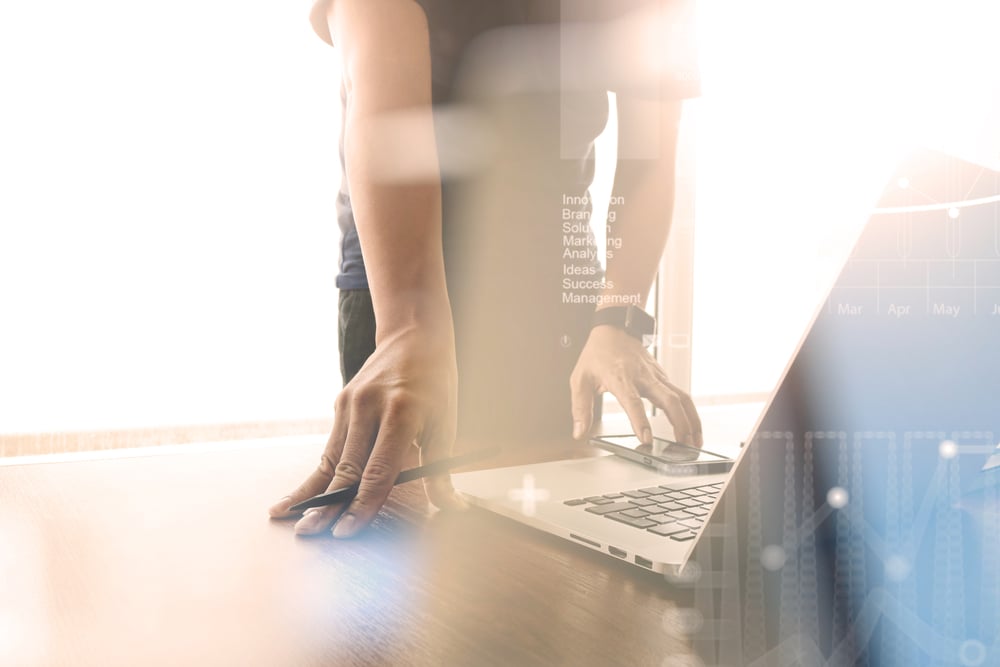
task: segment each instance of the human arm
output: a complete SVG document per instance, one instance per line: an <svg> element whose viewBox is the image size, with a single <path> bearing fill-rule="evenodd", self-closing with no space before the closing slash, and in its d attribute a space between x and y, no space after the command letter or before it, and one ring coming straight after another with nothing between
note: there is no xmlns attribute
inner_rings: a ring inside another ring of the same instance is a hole
<svg viewBox="0 0 1000 667"><path fill-rule="evenodd" d="M616 218L608 234L621 240L621 247L613 249L607 260L606 285L597 308L611 307L628 301L641 308L646 302L669 233L674 194L676 144L680 115L680 102L648 99L618 94L619 153L612 202L622 202L615 209ZM600 325L592 329L571 376L571 391L575 438L584 437L592 425L594 394L610 391L621 403L636 434L647 444L652 440L651 428L641 399L646 398L665 412L673 427L677 440L698 446L702 444L701 423L689 394L670 382L665 372L639 341L620 329L609 325Z"/></svg>
<svg viewBox="0 0 1000 667"><path fill-rule="evenodd" d="M384 502L409 448L414 441L421 447L421 458L428 460L448 456L454 439L457 393L453 327L445 282L441 240L441 202L431 110L430 58L426 18L413 0L334 0L328 15L332 35L341 50L347 101L344 121L346 173L376 318L376 351L337 397L335 423L317 470L294 492L271 507L271 517L289 516L288 507L305 498L361 481L360 491L348 507L332 506L311 512L296 525L296 533L319 533L339 519L335 536L351 536L369 522ZM427 479L426 488L431 501L440 506L457 503L447 476ZM401 176L394 166L419 153L424 170Z"/></svg>

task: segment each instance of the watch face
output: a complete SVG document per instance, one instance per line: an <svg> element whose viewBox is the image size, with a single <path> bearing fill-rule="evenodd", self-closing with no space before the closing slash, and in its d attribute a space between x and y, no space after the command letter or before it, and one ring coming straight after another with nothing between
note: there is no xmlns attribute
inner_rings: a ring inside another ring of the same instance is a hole
<svg viewBox="0 0 1000 667"><path fill-rule="evenodd" d="M627 332L636 337L642 339L642 337L652 335L655 331L655 322L654 318L642 310L634 306L629 306L626 316L625 328Z"/></svg>

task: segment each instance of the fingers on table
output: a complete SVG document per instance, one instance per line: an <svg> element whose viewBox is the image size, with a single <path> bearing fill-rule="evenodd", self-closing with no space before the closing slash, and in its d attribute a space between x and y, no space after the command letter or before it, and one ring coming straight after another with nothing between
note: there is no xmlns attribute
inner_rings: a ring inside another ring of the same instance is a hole
<svg viewBox="0 0 1000 667"><path fill-rule="evenodd" d="M389 413L383 421L370 454L365 461L362 457L368 455L360 447L349 452L350 444L345 449L344 456L338 469L338 477L343 472L345 485L360 481L359 492L338 520L333 532L334 537L350 537L369 524L386 500L402 467L405 452L416 436L417 430L412 419Z"/></svg>
<svg viewBox="0 0 1000 667"><path fill-rule="evenodd" d="M334 469L340 456L339 452L343 445L343 440L336 441L337 428L335 424L332 432L317 466L311 475L291 493L272 505L268 512L272 519L286 519L300 514L300 512L290 512L288 508L303 501L323 493L330 485Z"/></svg>
<svg viewBox="0 0 1000 667"><path fill-rule="evenodd" d="M326 488L318 493L329 492L350 486L360 481L371 453L374 439L379 426L378 414L359 408L351 411L341 454L333 471L333 475ZM320 533L329 529L345 510L346 502L308 510L295 527L296 534L309 535Z"/></svg>
<svg viewBox="0 0 1000 667"><path fill-rule="evenodd" d="M274 504L269 510L269 515L273 518L289 518L301 513L288 511L291 506L325 492L333 478L336 464L339 460L344 444L348 427L349 412L343 404L342 398L338 398L338 403L336 408L334 425L316 470L297 489Z"/></svg>
<svg viewBox="0 0 1000 667"><path fill-rule="evenodd" d="M421 465L425 465L433 461L449 457L451 455L455 438L455 424L451 423L424 435L420 450L420 459ZM458 495L453 486L450 474L444 474L424 478L423 482L425 491L430 502L439 509L460 509L466 506L465 501Z"/></svg>

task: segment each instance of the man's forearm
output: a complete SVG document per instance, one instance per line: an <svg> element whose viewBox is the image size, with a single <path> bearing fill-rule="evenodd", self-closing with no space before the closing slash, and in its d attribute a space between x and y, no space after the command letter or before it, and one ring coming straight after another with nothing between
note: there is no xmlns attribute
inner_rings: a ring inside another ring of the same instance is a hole
<svg viewBox="0 0 1000 667"><path fill-rule="evenodd" d="M335 31L341 47L348 98L345 121L345 161L353 208L377 321L377 338L383 338L394 330L414 325L446 325L451 328L441 241L441 198L431 106L430 60L425 19L419 7L410 0L337 0L334 6ZM419 170L400 173L399 165L415 162Z"/></svg>
<svg viewBox="0 0 1000 667"><path fill-rule="evenodd" d="M619 156L609 214L615 221L608 224L608 252L606 282L598 307L620 304L634 299L641 308L645 304L669 234L674 198L676 141L681 108L678 103L641 101L618 96ZM632 146L651 144L655 151L651 155L638 159L629 154Z"/></svg>
<svg viewBox="0 0 1000 667"><path fill-rule="evenodd" d="M634 305L641 307L645 304L669 234L673 201L673 167L648 169L648 165L620 164L618 169L633 170L642 173L620 174L617 182L623 181L629 185L615 188L612 201L619 201L621 205L610 207L616 222L609 224L606 286L602 291L598 308L636 300Z"/></svg>

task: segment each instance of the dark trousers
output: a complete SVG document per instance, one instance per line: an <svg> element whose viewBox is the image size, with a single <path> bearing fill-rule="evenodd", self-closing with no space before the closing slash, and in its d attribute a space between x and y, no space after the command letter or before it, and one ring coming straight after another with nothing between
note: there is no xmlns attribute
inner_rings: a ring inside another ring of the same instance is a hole
<svg viewBox="0 0 1000 667"><path fill-rule="evenodd" d="M340 366L344 385L352 379L375 349L375 318L370 291L366 289L357 289L353 290L339 290L339 340Z"/></svg>

